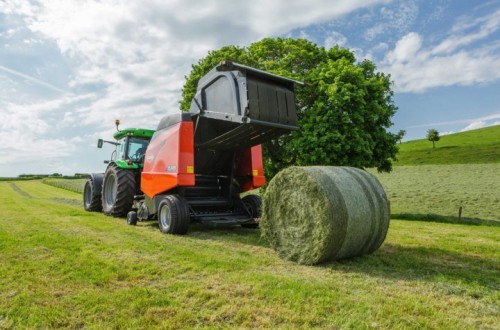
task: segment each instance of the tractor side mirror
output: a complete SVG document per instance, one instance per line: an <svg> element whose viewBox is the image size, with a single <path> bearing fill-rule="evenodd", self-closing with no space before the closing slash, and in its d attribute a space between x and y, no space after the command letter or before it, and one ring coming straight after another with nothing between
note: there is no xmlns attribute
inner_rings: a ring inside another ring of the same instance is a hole
<svg viewBox="0 0 500 330"><path fill-rule="evenodd" d="M102 148L103 144L104 140L103 142L103 139L98 139L97 147L100 148Z"/></svg>

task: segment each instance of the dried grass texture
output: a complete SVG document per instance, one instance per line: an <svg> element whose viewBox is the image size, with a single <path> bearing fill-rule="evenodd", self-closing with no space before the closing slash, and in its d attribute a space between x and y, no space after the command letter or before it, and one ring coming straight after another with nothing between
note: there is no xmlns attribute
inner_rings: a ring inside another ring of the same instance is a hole
<svg viewBox="0 0 500 330"><path fill-rule="evenodd" d="M378 249L385 239L389 225L389 202L381 185L375 177L364 170L348 167L336 167L314 166L312 167L291 167L277 174L269 184L263 202L263 213L260 225L263 235L281 257L302 264L313 264L371 253Z"/></svg>

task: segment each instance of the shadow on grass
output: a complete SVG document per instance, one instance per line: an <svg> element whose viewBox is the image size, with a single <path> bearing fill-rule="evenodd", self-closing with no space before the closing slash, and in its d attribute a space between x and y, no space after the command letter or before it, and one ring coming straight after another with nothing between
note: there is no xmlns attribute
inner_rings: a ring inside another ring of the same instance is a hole
<svg viewBox="0 0 500 330"><path fill-rule="evenodd" d="M449 149L455 149L460 147L458 146L436 146L435 150L436 149L442 149L440 150Z"/></svg>
<svg viewBox="0 0 500 330"><path fill-rule="evenodd" d="M446 216L435 214L425 214L403 213L397 214L391 214L391 219L405 220L416 221L421 221L434 222L456 224L465 225L488 226L500 226L500 221L490 220L475 218L462 217L460 220L456 217L450 216Z"/></svg>
<svg viewBox="0 0 500 330"><path fill-rule="evenodd" d="M486 257L472 256L461 253L433 247L412 247L386 243L372 255L367 255L354 258L321 264L316 267L330 268L336 271L357 272L380 278L412 281L417 280L434 282L439 289L452 290L453 288L442 283L467 283L467 286L477 285L487 289L500 290L500 266L494 257Z"/></svg>
<svg viewBox="0 0 500 330"><path fill-rule="evenodd" d="M236 226L224 228L216 228L199 224L191 224L187 235L193 238L204 240L210 240L225 241L256 246L268 247L270 246L266 240L261 237L259 228L253 229L244 228L240 226Z"/></svg>
<svg viewBox="0 0 500 330"><path fill-rule="evenodd" d="M261 237L259 228L253 229L244 228L240 226L224 227L214 227L197 223L191 223L186 236L190 238L209 241L209 240L216 241L224 241L255 246L269 247L270 246L266 240ZM145 221L140 226L152 229L159 230L157 221L151 220L153 221Z"/></svg>

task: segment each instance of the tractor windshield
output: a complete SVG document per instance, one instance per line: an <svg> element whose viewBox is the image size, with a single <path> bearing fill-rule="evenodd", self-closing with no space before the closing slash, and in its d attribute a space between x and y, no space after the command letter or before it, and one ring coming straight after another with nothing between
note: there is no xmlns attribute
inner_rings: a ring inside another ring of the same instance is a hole
<svg viewBox="0 0 500 330"><path fill-rule="evenodd" d="M126 158L137 162L142 161L142 159L146 151L147 147L149 143L149 139L145 139L136 137L129 137L128 157L124 157Z"/></svg>

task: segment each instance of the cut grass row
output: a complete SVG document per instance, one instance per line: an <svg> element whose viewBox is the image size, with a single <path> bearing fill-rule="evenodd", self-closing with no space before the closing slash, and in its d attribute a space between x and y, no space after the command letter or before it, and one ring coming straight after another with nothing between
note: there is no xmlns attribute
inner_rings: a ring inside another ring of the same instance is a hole
<svg viewBox="0 0 500 330"><path fill-rule="evenodd" d="M413 219L450 221L457 220L460 206L462 209L462 221L493 224L500 225L500 163L489 164L437 165L407 166L394 167L392 173L378 173L374 170L370 170L381 182L391 202L391 212L393 216Z"/></svg>
<svg viewBox="0 0 500 330"><path fill-rule="evenodd" d="M185 237L162 235L154 223L141 223L136 227L126 226L124 220L82 211L80 206L74 206L59 200L80 200L80 195L36 182L16 182L17 191L8 183L0 183L0 201L4 220L0 231L0 328L86 327L91 328L247 328L254 327L277 328L366 328L495 329L500 315L500 264L498 255L500 228L488 227L393 221L385 244L373 255L314 267L300 266L279 259L260 236L258 230L238 229L215 230L195 226Z"/></svg>
<svg viewBox="0 0 500 330"><path fill-rule="evenodd" d="M51 178L47 178L42 180L43 183L56 187L64 189L78 193L83 193L83 191L84 185L87 180L88 179L71 179Z"/></svg>

